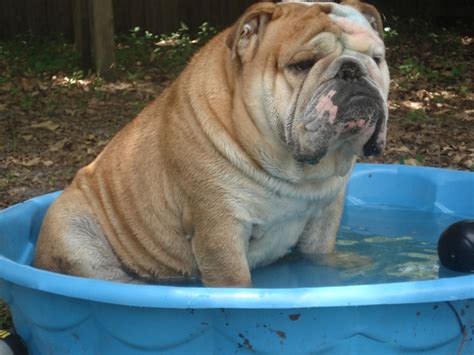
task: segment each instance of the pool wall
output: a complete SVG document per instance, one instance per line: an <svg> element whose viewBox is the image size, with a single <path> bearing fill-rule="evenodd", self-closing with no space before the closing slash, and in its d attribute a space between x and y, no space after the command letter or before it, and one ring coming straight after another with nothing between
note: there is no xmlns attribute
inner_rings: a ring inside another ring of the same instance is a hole
<svg viewBox="0 0 474 355"><path fill-rule="evenodd" d="M284 353L289 354L474 354L474 274L437 280L373 285L269 289L213 289L194 287L127 285L55 274L30 267L41 222L48 206L58 195L52 193L0 211L0 297L10 305L16 329L26 342L31 354L151 354L161 352L168 354ZM357 166L351 179L346 201L346 207L371 205L375 208L401 208L426 211L442 215L455 215L461 218L474 218L474 174L438 169L362 164Z"/></svg>

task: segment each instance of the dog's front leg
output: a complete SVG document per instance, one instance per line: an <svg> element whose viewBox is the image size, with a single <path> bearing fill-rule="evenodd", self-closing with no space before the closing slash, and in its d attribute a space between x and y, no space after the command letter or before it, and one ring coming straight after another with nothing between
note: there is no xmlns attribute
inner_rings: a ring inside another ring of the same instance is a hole
<svg viewBox="0 0 474 355"><path fill-rule="evenodd" d="M373 263L368 257L349 252L336 252L336 238L339 227L344 205L345 189L340 192L336 199L324 207L313 217L309 220L303 233L298 242L298 248L301 253L315 264L347 269L362 267Z"/></svg>
<svg viewBox="0 0 474 355"><path fill-rule="evenodd" d="M204 285L212 287L251 287L251 279L249 267L246 256L248 248L248 243L251 230L232 218L217 220L202 218L200 223L195 226L195 231L192 241L193 252L199 268Z"/></svg>
<svg viewBox="0 0 474 355"><path fill-rule="evenodd" d="M339 228L340 220L342 215L345 193L345 189L343 189L335 200L331 202L318 211L316 215L310 218L301 237L298 242L298 248L300 252L306 255L320 255L331 254L335 252L336 242L336 236Z"/></svg>

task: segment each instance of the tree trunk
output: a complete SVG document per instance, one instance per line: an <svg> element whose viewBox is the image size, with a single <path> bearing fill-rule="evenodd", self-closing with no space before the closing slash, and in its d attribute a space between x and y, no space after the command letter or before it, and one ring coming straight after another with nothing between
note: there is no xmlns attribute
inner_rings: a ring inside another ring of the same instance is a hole
<svg viewBox="0 0 474 355"><path fill-rule="evenodd" d="M89 15L89 0L74 0L72 6L73 4L73 11L74 33L75 45L76 51L80 52L81 58L82 69L86 72L92 69L92 58L91 39Z"/></svg>
<svg viewBox="0 0 474 355"><path fill-rule="evenodd" d="M93 45L95 63L98 76L108 81L112 81L116 79L116 64L114 50L115 45L114 36L114 30L113 11L112 0L92 0L90 3L90 9L91 29Z"/></svg>

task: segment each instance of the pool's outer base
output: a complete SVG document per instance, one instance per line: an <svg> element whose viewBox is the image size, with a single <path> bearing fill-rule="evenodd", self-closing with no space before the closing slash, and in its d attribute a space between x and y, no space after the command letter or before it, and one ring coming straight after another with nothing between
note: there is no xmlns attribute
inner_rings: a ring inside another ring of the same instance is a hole
<svg viewBox="0 0 474 355"><path fill-rule="evenodd" d="M17 330L27 343L32 355L57 354L101 354L151 354L155 353L178 354L226 354L233 353L300 354L304 353L331 354L474 354L474 300L463 301L417 304L291 309L169 309L128 307L73 299L8 284L7 294Z"/></svg>

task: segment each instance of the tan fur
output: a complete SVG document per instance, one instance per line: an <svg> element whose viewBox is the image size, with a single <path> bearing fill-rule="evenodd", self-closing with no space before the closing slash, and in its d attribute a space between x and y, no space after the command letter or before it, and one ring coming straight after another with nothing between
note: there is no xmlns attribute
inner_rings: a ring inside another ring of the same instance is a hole
<svg viewBox="0 0 474 355"><path fill-rule="evenodd" d="M44 269L81 276L121 281L141 281L160 282L175 281L182 277L200 277L207 286L251 286L250 269L273 261L299 242L309 254L333 253L349 170L343 177L337 174L337 152L330 153L316 166L296 162L278 134L280 122L276 117L282 118L299 83L290 83L284 72L284 66L308 40L324 30L339 35L341 30L326 17L324 7L307 7L300 4L276 4L265 3L252 6L235 25L217 36L197 54L176 81L130 123L116 135L94 162L79 171L71 184L48 211L37 246L35 265Z"/></svg>

